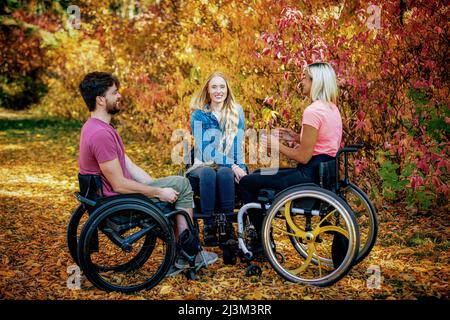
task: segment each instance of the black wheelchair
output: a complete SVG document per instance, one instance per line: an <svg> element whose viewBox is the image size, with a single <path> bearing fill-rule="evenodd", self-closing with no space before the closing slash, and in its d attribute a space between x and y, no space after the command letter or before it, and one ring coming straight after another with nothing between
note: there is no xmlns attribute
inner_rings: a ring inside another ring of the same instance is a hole
<svg viewBox="0 0 450 320"><path fill-rule="evenodd" d="M190 279L195 279L195 273L198 269L195 264L196 254L202 250L200 243L194 252L184 252L177 243L174 232L175 216L182 215L186 218L191 234L198 234L186 211L176 209L170 204L155 202L151 199L141 194L126 194L108 197L103 197L101 176L95 175L79 175L80 192L74 193L80 204L74 211L69 222L67 233L67 244L72 258L78 265L88 280L98 288L107 291L115 291L127 293L154 287L166 276L175 260L178 246L179 253L185 257L190 265L185 274Z"/></svg>
<svg viewBox="0 0 450 320"><path fill-rule="evenodd" d="M377 233L376 211L367 196L348 179L348 154L359 150L362 145L352 145L339 150L335 160L321 163L319 168L320 184L309 183L293 186L276 194L273 190L260 190L258 202L241 205L237 200L236 217L238 236L236 243L229 244L228 250L236 250L236 255L248 264L247 274L261 274L261 269L251 262L262 256L268 260L277 273L286 280L316 286L331 285L343 277L353 265L361 261L367 256L374 245ZM141 194L131 194L103 197L101 176L91 175L79 175L80 192L75 194L80 204L73 212L67 229L67 242L70 254L90 282L100 289L107 291L131 292L154 287L168 274L177 254L177 245L174 232L175 216L181 214L187 219L190 232L196 235L197 229L184 210L176 210L171 206L156 202ZM196 270L195 259L197 254L180 251L189 260L188 278L194 279ZM262 210L263 218L262 228L255 228L255 223L248 212L250 208ZM198 197L194 197L196 204L193 218L202 219ZM344 179L340 179L340 155L344 155ZM224 217L218 217L219 230ZM201 244L196 251L201 252Z"/></svg>
<svg viewBox="0 0 450 320"><path fill-rule="evenodd" d="M252 261L268 260L277 273L287 280L317 286L331 285L340 279L356 264L360 262L369 254L375 243L378 230L376 211L366 194L349 180L348 171L348 154L363 148L362 144L354 144L338 150L335 160L319 163L319 184L310 183L293 186L277 193L270 189L260 189L257 202L243 205L237 194L235 201L236 205L237 241L232 240L226 233L225 225L226 217L220 213L215 215L217 235L223 254L224 263L234 264L238 256L246 265L246 276L261 275L262 269ZM194 193L194 218L196 222L206 217L202 214L199 195ZM262 225L255 222L255 216L249 213L250 209L257 209L264 219ZM344 178L340 179L340 155L344 155ZM193 161L193 150L191 150L191 161ZM190 166L186 164L184 171Z"/></svg>

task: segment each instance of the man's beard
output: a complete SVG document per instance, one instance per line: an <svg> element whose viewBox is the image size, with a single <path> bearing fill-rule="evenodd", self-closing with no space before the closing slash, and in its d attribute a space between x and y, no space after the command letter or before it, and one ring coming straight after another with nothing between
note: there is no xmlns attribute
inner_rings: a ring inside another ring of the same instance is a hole
<svg viewBox="0 0 450 320"><path fill-rule="evenodd" d="M107 104L107 113L111 115L114 115L120 112L119 102L118 101L116 102L111 104Z"/></svg>

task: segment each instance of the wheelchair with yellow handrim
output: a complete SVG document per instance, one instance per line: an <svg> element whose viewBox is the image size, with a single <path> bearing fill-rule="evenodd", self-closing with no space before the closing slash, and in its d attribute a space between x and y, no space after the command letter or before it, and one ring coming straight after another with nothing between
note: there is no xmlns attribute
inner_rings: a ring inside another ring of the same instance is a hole
<svg viewBox="0 0 450 320"><path fill-rule="evenodd" d="M259 260L268 260L277 273L286 280L316 286L325 286L333 284L347 274L352 266L362 261L370 252L376 240L378 226L375 208L365 193L348 179L348 155L364 147L360 143L340 149L334 160L320 163L319 168L319 184L306 183L293 186L279 192L269 189L259 189L258 201L242 205L238 194L236 198L236 217L238 236L236 243L232 242L228 247L222 243L224 262L233 256L232 252L247 264L247 275L261 275L262 271L258 264L253 263ZM194 218L202 219L199 195L194 195L195 205ZM250 214L251 209L256 209L263 218L263 224L256 223L254 213ZM344 159L343 166L344 173L342 180L340 173L341 155ZM224 220L218 216L216 221ZM226 245L230 243L225 236Z"/></svg>

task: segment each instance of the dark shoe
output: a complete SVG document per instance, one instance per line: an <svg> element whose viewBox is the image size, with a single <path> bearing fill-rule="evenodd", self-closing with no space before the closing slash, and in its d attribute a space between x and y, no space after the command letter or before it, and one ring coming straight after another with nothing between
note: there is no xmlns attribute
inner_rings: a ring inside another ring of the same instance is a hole
<svg viewBox="0 0 450 320"><path fill-rule="evenodd" d="M204 246L208 247L217 246L219 244L215 228L214 226L209 224L205 224L203 230L203 238Z"/></svg>
<svg viewBox="0 0 450 320"><path fill-rule="evenodd" d="M219 239L219 243L222 244L226 243L227 241L231 239L233 240L237 240L233 225L230 218L225 214L219 214L217 218L218 229Z"/></svg>
<svg viewBox="0 0 450 320"><path fill-rule="evenodd" d="M231 221L227 221L226 230L226 232L229 240L230 239L236 241L237 241L237 239L236 235L235 230Z"/></svg>
<svg viewBox="0 0 450 320"><path fill-rule="evenodd" d="M225 243L221 245L221 249L223 250L223 261L225 265L235 265L237 261L237 254L238 244L236 240L230 239Z"/></svg>

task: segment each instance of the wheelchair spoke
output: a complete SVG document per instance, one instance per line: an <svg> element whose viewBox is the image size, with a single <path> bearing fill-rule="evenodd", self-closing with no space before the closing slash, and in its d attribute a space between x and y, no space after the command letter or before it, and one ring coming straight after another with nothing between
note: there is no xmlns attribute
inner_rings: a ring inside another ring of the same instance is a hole
<svg viewBox="0 0 450 320"><path fill-rule="evenodd" d="M322 233L327 232L337 232L341 234L347 238L348 239L349 239L349 235L347 231L340 227L336 226L333 226L329 225L331 226L319 227L315 228L313 231L316 237L317 236Z"/></svg>
<svg viewBox="0 0 450 320"><path fill-rule="evenodd" d="M137 241L148 234L150 236L158 236L160 232L156 226L156 224L152 224L137 232L130 235L125 238L123 238L122 247L126 246L130 246L134 244Z"/></svg>
<svg viewBox="0 0 450 320"><path fill-rule="evenodd" d="M324 223L329 217L336 212L336 209L333 210L329 213L320 221L318 226L322 225L322 223Z"/></svg>
<svg viewBox="0 0 450 320"><path fill-rule="evenodd" d="M313 257L313 256L316 252L314 243L310 242L312 243L308 243L308 255L305 261L299 268L292 270L288 270L291 274L296 275L305 270L309 265Z"/></svg>
<svg viewBox="0 0 450 320"><path fill-rule="evenodd" d="M273 225L273 229L274 229L282 233L283 234L291 236L298 237L296 234L287 232L287 231L281 229L281 228L274 226Z"/></svg>
<svg viewBox="0 0 450 320"><path fill-rule="evenodd" d="M305 238L306 233L302 228L297 226L293 221L291 215L291 209L292 201L288 201L285 205L285 206L284 214L286 221L291 229L292 230L296 233L295 234L296 237Z"/></svg>
<svg viewBox="0 0 450 320"><path fill-rule="evenodd" d="M313 231L314 235L317 236L322 233L327 232L337 232L343 235L348 239L349 235L347 231L340 227L335 225L326 225L322 228L322 224L333 215L336 211L336 208L329 213L320 221L318 225Z"/></svg>
<svg viewBox="0 0 450 320"><path fill-rule="evenodd" d="M319 277L322 277L322 266L320 257L316 254L318 253L313 254L315 255L315 260L316 258L319 269Z"/></svg>

